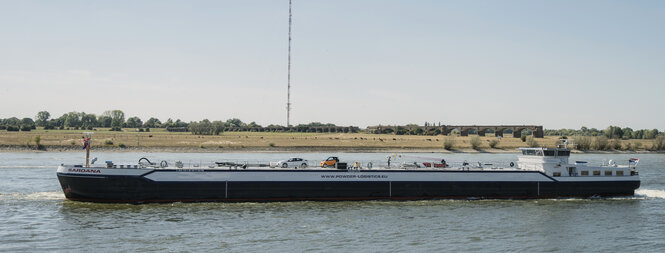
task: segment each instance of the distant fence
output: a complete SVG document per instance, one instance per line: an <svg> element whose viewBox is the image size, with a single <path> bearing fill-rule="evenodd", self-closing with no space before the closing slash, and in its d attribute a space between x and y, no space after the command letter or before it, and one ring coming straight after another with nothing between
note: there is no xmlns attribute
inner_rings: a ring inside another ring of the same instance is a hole
<svg viewBox="0 0 665 253"><path fill-rule="evenodd" d="M502 136L506 133L512 133L513 137L521 137L522 130L529 130L535 138L543 138L544 136L543 126L533 125L449 125L427 126L415 126L411 125L407 126L380 126L371 126L366 128L364 132L379 134L388 134L392 133L399 134L406 134L439 135L437 134L449 135L452 131L457 130L461 136L468 136L470 132L478 134L480 136L486 136L487 133L492 133L496 136Z"/></svg>
<svg viewBox="0 0 665 253"><path fill-rule="evenodd" d="M369 126L363 132L378 134L391 134L438 135L448 135L453 131L458 131L461 136L468 136L471 132L481 136L486 136L488 133L497 136L504 136L504 134L512 134L513 137L520 138L523 130L528 130L535 138L544 138L543 126L535 125L449 125L427 126L416 126L412 125L406 126L387 126L380 125L376 126ZM351 126L294 126L290 127L225 127L222 131L229 132L288 132L311 133L357 133L362 131L359 127ZM189 132L188 127L167 127L166 130L170 132Z"/></svg>
<svg viewBox="0 0 665 253"><path fill-rule="evenodd" d="M289 132L312 133L357 133L362 131L359 127L351 126L331 126L311 127L296 126L292 127L227 127L222 130L228 132ZM187 127L167 127L166 130L170 132L187 132L189 131Z"/></svg>
<svg viewBox="0 0 665 253"><path fill-rule="evenodd" d="M342 126L334 126L312 127L299 127L254 127L253 128L247 127L243 127L225 128L224 131L231 132L239 132L243 131L254 132L298 132L305 133L309 132L316 133L356 133L361 131L359 127L350 126L346 127Z"/></svg>

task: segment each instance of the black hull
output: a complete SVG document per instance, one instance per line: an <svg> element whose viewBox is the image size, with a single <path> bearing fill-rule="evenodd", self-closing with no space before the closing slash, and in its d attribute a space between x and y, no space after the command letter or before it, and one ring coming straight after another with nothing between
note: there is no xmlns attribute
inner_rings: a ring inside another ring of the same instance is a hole
<svg viewBox="0 0 665 253"><path fill-rule="evenodd" d="M67 198L79 201L125 203L174 202L248 202L291 201L330 201L353 200L412 200L435 199L526 199L549 198L633 196L635 189L639 188L639 181L525 182L402 182L398 181L386 182L342 182L338 181L328 182L206 182L155 182L139 176L84 176L65 174L58 174L58 178Z"/></svg>

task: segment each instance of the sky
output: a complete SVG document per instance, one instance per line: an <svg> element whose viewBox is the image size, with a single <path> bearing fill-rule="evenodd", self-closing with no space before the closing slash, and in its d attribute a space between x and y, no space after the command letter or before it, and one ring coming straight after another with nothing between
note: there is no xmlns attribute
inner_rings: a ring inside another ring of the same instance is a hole
<svg viewBox="0 0 665 253"><path fill-rule="evenodd" d="M665 128L665 1L498 1L294 0L292 33L291 124L318 122L357 126L419 124L430 122L445 124L511 124L542 125L548 129L591 127L603 129L610 125L640 129ZM240 119L246 122L286 125L288 34L288 0L210 1L29 1L0 0L0 118L33 117L45 109L54 117L73 111L100 114L107 110L122 109L127 117L178 119L185 121Z"/></svg>

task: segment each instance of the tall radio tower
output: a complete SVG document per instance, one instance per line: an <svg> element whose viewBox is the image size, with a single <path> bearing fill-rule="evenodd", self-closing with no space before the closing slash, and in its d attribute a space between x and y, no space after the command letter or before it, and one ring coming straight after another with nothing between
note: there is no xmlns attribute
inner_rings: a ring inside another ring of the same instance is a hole
<svg viewBox="0 0 665 253"><path fill-rule="evenodd" d="M291 35L292 17L292 13L291 8L292 2L293 1L289 0L289 21L288 42L288 64L287 85L287 127L291 126L290 125L290 111L291 107L290 98L290 88L291 66Z"/></svg>

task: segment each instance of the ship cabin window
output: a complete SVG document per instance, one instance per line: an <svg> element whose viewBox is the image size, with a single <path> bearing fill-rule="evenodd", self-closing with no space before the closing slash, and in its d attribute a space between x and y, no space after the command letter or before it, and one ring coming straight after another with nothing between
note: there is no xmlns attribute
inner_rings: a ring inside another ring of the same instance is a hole
<svg viewBox="0 0 665 253"><path fill-rule="evenodd" d="M600 171L599 170L595 170L594 172L593 170L593 175L596 176L600 176Z"/></svg>
<svg viewBox="0 0 665 253"><path fill-rule="evenodd" d="M561 173L559 172L553 172L553 177L560 177L561 175Z"/></svg>
<svg viewBox="0 0 665 253"><path fill-rule="evenodd" d="M612 176L612 171L610 170L606 170L605 172L605 176Z"/></svg>
<svg viewBox="0 0 665 253"><path fill-rule="evenodd" d="M623 171L616 171L616 176L623 176L624 175Z"/></svg>
<svg viewBox="0 0 665 253"><path fill-rule="evenodd" d="M583 170L582 172L581 170L581 175L584 176L588 176L589 175L589 171Z"/></svg>
<svg viewBox="0 0 665 253"><path fill-rule="evenodd" d="M543 156L541 155L553 157L560 156L570 156L570 151L564 150L523 150L523 154L526 155L534 155Z"/></svg>
<svg viewBox="0 0 665 253"><path fill-rule="evenodd" d="M536 150L532 149L526 149L522 150L523 155L536 155Z"/></svg>

